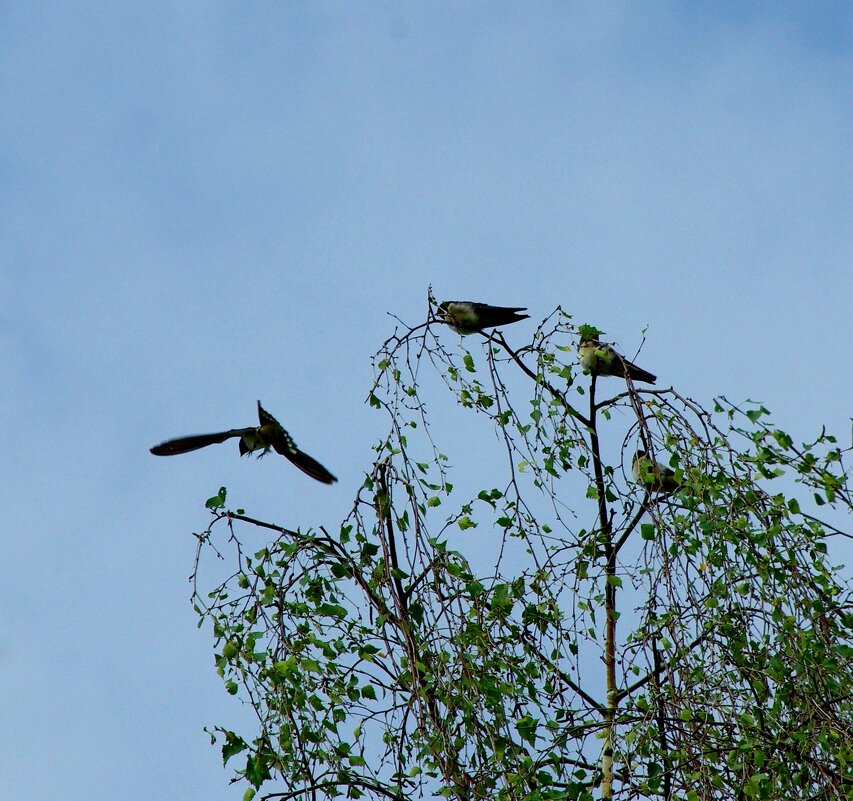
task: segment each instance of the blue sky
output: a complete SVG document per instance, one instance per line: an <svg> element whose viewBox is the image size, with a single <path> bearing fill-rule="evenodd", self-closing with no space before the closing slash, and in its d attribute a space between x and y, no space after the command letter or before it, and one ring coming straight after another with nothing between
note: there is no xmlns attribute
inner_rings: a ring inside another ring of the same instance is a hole
<svg viewBox="0 0 853 801"><path fill-rule="evenodd" d="M11 3L0 7L0 408L4 454L0 664L0 779L10 799L239 798L201 728L242 718L213 670L210 636L197 630L189 602L193 533L207 524L203 501L223 484L255 514L285 525L334 524L347 513L383 422L363 404L370 377L369 357L393 328L386 311L418 323L429 283L439 296L525 306L539 319L560 303L580 321L598 325L630 355L649 326L641 363L700 402L716 394L761 400L796 438L806 439L825 423L850 444L853 272L853 23L847 3L151 3ZM331 489L311 481L282 461L239 461L234 443L176 459L156 460L146 449L166 437L251 423L257 398L341 481Z"/></svg>

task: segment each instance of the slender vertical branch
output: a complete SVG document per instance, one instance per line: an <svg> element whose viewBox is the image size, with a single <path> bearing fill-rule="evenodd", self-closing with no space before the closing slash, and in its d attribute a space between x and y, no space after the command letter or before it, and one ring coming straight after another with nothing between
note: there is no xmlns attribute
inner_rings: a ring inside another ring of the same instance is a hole
<svg viewBox="0 0 853 801"><path fill-rule="evenodd" d="M658 638L656 634L652 639L654 682L656 697L658 735L663 765L663 785L664 801L670 801L672 796L671 779L671 765L667 732L667 724L665 706L662 693L661 678L664 669L658 646Z"/></svg>
<svg viewBox="0 0 853 801"><path fill-rule="evenodd" d="M415 694L422 702L426 720L442 742L444 746L433 746L431 750L444 776L460 801L468 801L470 780L461 767L454 748L446 747L448 739L448 721L442 713L433 688L421 668L430 658L423 650L408 613L408 597L400 579L400 569L397 553L392 511L393 501L387 475L388 464L380 464L376 473L377 484L376 511L382 532L383 545L387 546L387 558L386 569L393 586L398 609L397 624L406 648ZM428 730L425 735L429 740Z"/></svg>
<svg viewBox="0 0 853 801"><path fill-rule="evenodd" d="M596 423L597 410L595 400L596 378L593 374L590 387L589 410L589 432L598 507L599 525L598 529L605 559L605 620L604 661L606 673L606 688L607 700L604 712L605 732L601 763L602 776L601 797L603 801L613 798L613 764L614 722L618 701L615 670L616 632L616 560L617 550L614 546L612 524L607 502L604 472Z"/></svg>

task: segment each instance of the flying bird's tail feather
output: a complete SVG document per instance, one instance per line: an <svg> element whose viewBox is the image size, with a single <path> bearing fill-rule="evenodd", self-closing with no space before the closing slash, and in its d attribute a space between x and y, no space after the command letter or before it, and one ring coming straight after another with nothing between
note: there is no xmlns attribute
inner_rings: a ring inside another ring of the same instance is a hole
<svg viewBox="0 0 853 801"><path fill-rule="evenodd" d="M219 444L233 437L242 436L247 431L252 431L252 429L233 429L228 431L188 436L169 440L151 448L150 452L155 455L165 456L182 454L206 447L213 444Z"/></svg>

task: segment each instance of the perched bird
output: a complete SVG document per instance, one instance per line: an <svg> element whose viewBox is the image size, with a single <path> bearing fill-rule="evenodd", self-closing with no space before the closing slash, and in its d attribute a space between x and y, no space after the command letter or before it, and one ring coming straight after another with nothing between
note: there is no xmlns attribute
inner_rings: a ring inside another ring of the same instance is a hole
<svg viewBox="0 0 853 801"><path fill-rule="evenodd" d="M337 480L335 476L309 455L299 450L291 436L278 422L275 418L264 409L258 400L259 426L235 429L215 433L195 435L169 440L151 448L150 452L155 455L166 456L181 454L239 437L239 448L241 456L261 449L260 457L266 454L271 448L289 460L301 470L313 478L323 483L330 484Z"/></svg>
<svg viewBox="0 0 853 801"><path fill-rule="evenodd" d="M579 347L579 360L582 367L594 375L624 377L628 376L633 381L638 381L654 384L656 380L656 376L632 363L619 354L608 344L599 342L599 333L582 332Z"/></svg>
<svg viewBox="0 0 853 801"><path fill-rule="evenodd" d="M526 307L503 307L467 301L444 301L439 306L439 316L459 333L464 335L476 332L480 332L484 329L508 324L529 318L529 315L518 313L526 311Z"/></svg>
<svg viewBox="0 0 853 801"><path fill-rule="evenodd" d="M650 492L655 493L671 494L679 489L680 483L675 476L675 472L670 468L650 458L647 451L643 449L636 450L632 463L632 472L635 482L648 488Z"/></svg>

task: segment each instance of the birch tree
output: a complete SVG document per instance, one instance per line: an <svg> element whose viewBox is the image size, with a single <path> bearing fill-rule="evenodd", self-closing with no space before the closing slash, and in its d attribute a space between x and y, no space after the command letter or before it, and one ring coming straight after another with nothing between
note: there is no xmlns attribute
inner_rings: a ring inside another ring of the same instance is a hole
<svg viewBox="0 0 853 801"><path fill-rule="evenodd" d="M523 326L460 337L439 319L433 302L420 325L400 325L374 356L375 380L367 399L387 423L346 520L303 529L296 520L272 523L230 506L224 490L209 501L211 524L199 538L193 597L202 624L212 626L218 670L227 690L256 714L254 729L238 732L216 725L210 730L249 798L286 799L588 799L853 799L853 610L849 586L830 556L850 541L849 451L819 426L810 439L780 431L763 405L717 398L703 405L672 387L645 386L626 378L586 374L577 361L577 343L598 329L579 325L559 308L537 327L526 345L510 344ZM224 562L230 574L222 581L210 579Z"/></svg>

